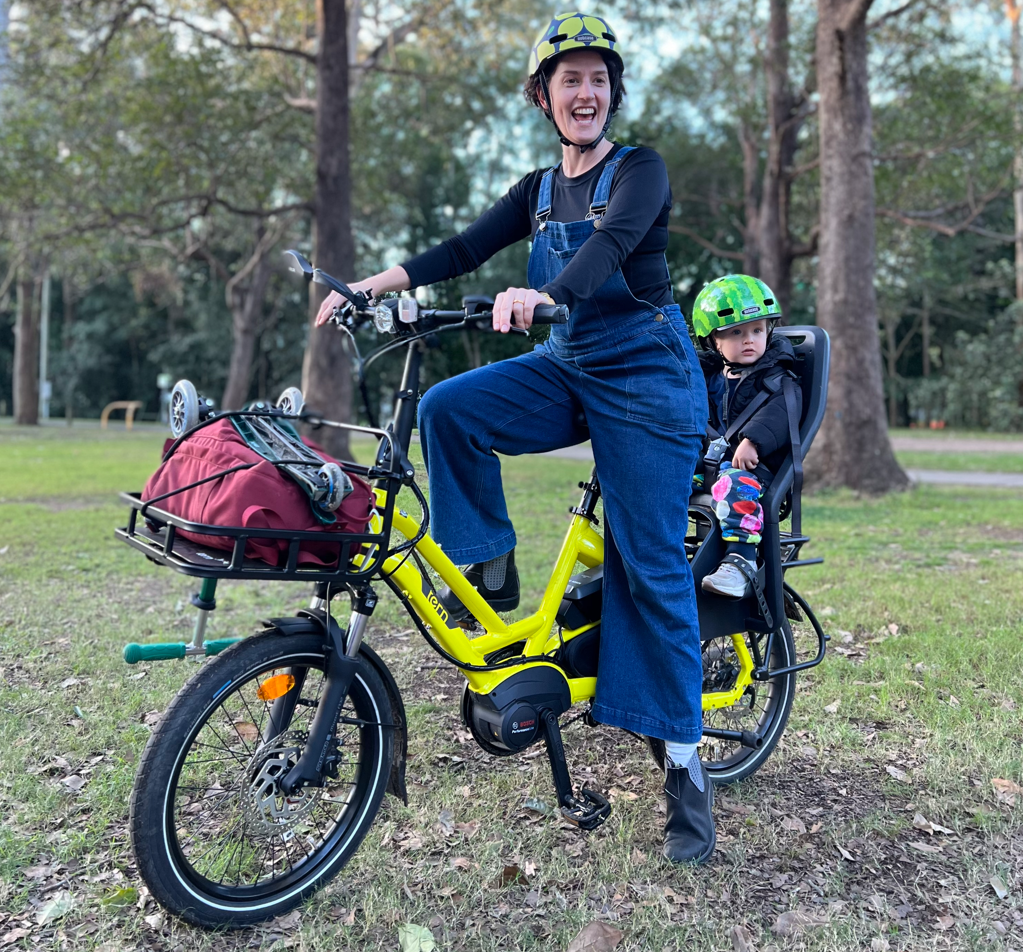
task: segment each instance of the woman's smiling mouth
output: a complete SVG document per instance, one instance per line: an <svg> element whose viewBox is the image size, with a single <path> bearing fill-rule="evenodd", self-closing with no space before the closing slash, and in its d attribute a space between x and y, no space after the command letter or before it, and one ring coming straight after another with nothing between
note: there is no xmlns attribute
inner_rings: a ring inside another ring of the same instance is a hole
<svg viewBox="0 0 1023 952"><path fill-rule="evenodd" d="M574 109L571 114L573 119L578 122L585 122L592 121L596 115L596 109L593 107L579 107Z"/></svg>

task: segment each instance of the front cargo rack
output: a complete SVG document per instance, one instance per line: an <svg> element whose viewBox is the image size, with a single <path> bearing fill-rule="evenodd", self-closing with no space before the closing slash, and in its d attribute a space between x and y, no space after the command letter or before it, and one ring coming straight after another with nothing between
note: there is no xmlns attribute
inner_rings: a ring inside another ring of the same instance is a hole
<svg viewBox="0 0 1023 952"><path fill-rule="evenodd" d="M378 530L359 533L239 527L206 524L189 521L142 501L140 493L121 492L120 499L131 507L127 527L114 530L116 536L154 561L189 576L206 578L320 581L342 584L364 581L379 569L386 557L393 509L394 493L388 492L383 507L376 509ZM245 556L246 543L251 540L286 540L288 553L281 566ZM315 544L320 552L336 554L336 561L329 565L299 565L299 555L302 544ZM223 546L205 545L183 537L181 531L223 539Z"/></svg>

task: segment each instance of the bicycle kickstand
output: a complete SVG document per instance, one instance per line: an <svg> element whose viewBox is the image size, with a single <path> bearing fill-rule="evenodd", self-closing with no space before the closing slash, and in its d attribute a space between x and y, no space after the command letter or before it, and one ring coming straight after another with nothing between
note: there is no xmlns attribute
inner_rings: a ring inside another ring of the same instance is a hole
<svg viewBox="0 0 1023 952"><path fill-rule="evenodd" d="M562 814L565 819L584 830L592 830L601 825L611 813L610 803L601 795L587 788L582 788L579 797L575 796L569 775L557 716L549 709L542 712L541 724Z"/></svg>

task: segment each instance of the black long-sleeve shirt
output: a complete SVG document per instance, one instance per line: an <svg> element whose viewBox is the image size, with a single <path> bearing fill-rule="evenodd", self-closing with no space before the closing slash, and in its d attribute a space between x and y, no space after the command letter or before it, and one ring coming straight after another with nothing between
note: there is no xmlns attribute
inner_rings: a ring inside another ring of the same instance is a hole
<svg viewBox="0 0 1023 952"><path fill-rule="evenodd" d="M654 150L640 147L623 159L614 179L601 226L591 234L558 277L540 289L571 310L580 302L589 299L619 267L633 296L658 308L673 304L670 280L664 258L672 200L665 163ZM504 247L535 234L537 223L535 216L543 170L537 170L525 176L463 232L402 264L415 288L471 272ZM622 147L616 144L599 164L582 175L570 179L559 169L553 178L551 220L565 223L586 218L598 180L608 160Z"/></svg>

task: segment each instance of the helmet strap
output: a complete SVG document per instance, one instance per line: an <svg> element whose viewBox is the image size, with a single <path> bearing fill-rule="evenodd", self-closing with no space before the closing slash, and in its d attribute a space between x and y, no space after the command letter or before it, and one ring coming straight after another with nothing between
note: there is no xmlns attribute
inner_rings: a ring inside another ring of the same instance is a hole
<svg viewBox="0 0 1023 952"><path fill-rule="evenodd" d="M546 117L552 124L559 137L561 144L565 146L578 148L581 154L596 147L605 136L614 115L613 104L617 95L620 81L616 81L612 89L608 113L601 131L593 141L581 145L570 140L563 134L553 117L552 101L546 76L541 68L539 72L539 81L546 105L543 110Z"/></svg>

